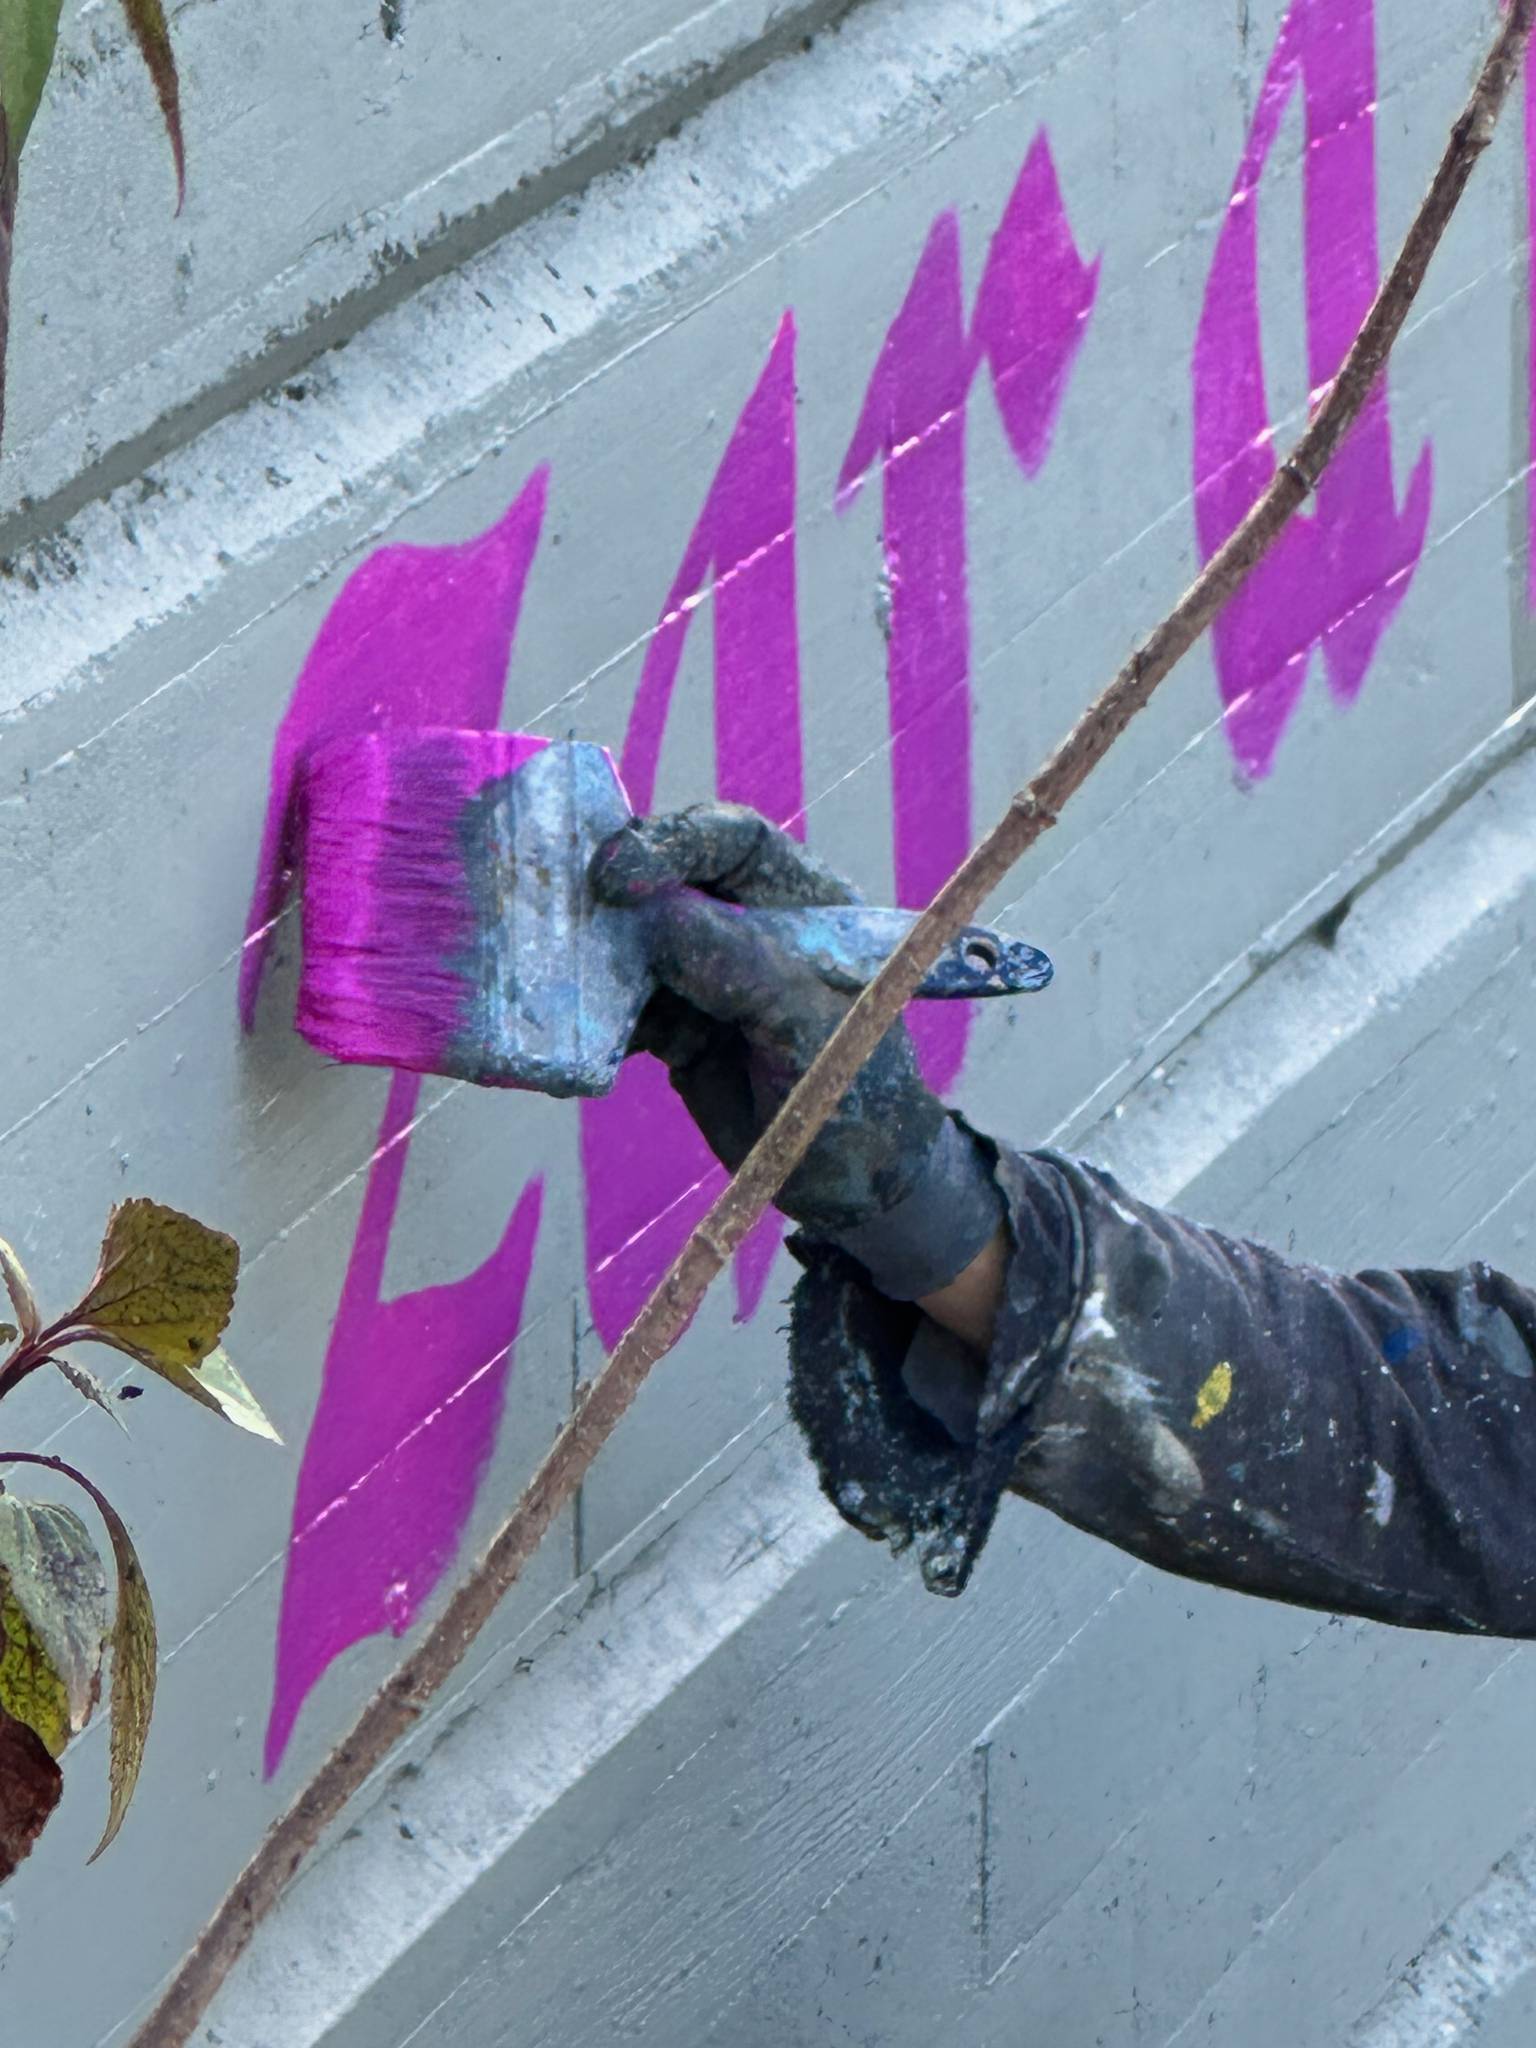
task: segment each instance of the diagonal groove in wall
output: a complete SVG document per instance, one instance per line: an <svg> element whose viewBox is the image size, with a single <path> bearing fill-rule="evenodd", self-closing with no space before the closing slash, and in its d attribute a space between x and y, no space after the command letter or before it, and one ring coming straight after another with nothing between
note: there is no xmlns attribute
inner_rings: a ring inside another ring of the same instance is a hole
<svg viewBox="0 0 1536 2048"><path fill-rule="evenodd" d="M1304 1866L1292 1887L1255 1927L1250 1937L1211 1979L1180 2023L1167 2035L1165 2048L1170 2048L1190 2037L1212 1997L1246 1958L1266 1941L1272 1929L1285 1917L1300 1894L1340 1852L1342 1844L1335 1842L1324 1847ZM1442 1723L1404 1766L1404 1776L1445 1741L1446 1731ZM1522 1653L1516 1647L1494 1665L1474 1690L1474 1696L1496 1680ZM1202 2032L1214 2026L1213 2018L1207 2016Z"/></svg>
<svg viewBox="0 0 1536 2048"><path fill-rule="evenodd" d="M1466 824L1477 844L1464 848L1461 858L1486 865L1484 854L1478 850L1486 844L1486 832L1496 830L1504 837L1520 837L1519 819L1526 814L1526 808L1519 795L1525 785L1523 779L1517 779L1517 785L1510 788L1510 800L1506 808L1507 814L1497 827L1491 820L1485 822L1482 814L1466 814ZM845 1866L837 1883L827 1891L828 1900L835 1898L861 1869L867 1866L874 1851L858 1849L851 1844L855 1851L848 1859L852 1868ZM1376 910L1371 894L1367 891L1358 906L1354 916L1359 919L1362 933L1366 931ZM1463 894L1459 894L1453 889L1449 900L1440 907L1447 913L1454 912L1460 903L1463 921L1473 914L1473 907ZM955 1755L964 1761L971 1753L978 1736L973 1732L955 1750ZM918 1811L932 1788L928 1781L930 1774L925 1771L923 1787L918 1788L916 1801L911 1806L911 1811ZM1175 1199L1177 1188L1170 1184L1149 1190L1156 1199L1166 1200ZM658 1550L651 1546L651 1555L661 1570L667 1571L670 1561L666 1549ZM741 1480L726 1479L719 1490L722 1503L730 1501L732 1485L741 1485ZM1248 1001L1263 1004L1264 998L1255 987L1249 986ZM1394 892L1397 898L1403 898L1411 878L1405 876ZM764 1882L759 1885L759 1891L772 1892L775 1887L764 1871ZM1522 778L1526 772L1514 764L1506 764L1518 778ZM762 1597L771 1598L778 1582L774 1579ZM995 1718L982 1733L982 1740L989 1733L994 1732L997 1724ZM700 1645L698 1653L700 1661L710 1652L706 1646ZM1218 1065L1222 1059L1219 1049L1214 1047L1210 1049ZM746 1993L746 1986L733 1993L737 2001ZM1319 1623L1312 1634L1320 1634L1325 1624ZM1191 1092L1198 1097L1200 1090L1191 1082ZM290 1942L295 1937L290 1933L283 1936L284 1942ZM751 1496L755 1501L760 1489L753 1488ZM1418 891L1412 890L1416 904L1420 900ZM882 1825L882 1832L889 1834L893 1831ZM622 1734L616 1734L614 1740L622 1740ZM734 1540L739 1541L739 1526ZM1401 901L1396 914L1401 915ZM1297 948L1296 952L1299 957L1301 949ZM1299 1882L1305 1883L1304 1876ZM806 1654L802 1646L801 1654ZM1291 1895L1295 1896L1295 1886ZM994 1964L993 1975L997 1971ZM805 1924L812 1924L810 1919Z"/></svg>
<svg viewBox="0 0 1536 2048"><path fill-rule="evenodd" d="M775 18L765 32L714 65L684 65L673 77L651 82L653 95L638 111L605 125L594 139L494 200L453 221L416 247L408 261L340 299L294 332L276 335L263 353L250 358L145 432L118 443L58 491L0 519L0 559L7 558L67 524L85 506L130 483L206 430L214 421L297 375L381 315L550 209L580 196L594 181L612 171L638 165L661 143L719 98L838 26L868 0L801 0Z"/></svg>

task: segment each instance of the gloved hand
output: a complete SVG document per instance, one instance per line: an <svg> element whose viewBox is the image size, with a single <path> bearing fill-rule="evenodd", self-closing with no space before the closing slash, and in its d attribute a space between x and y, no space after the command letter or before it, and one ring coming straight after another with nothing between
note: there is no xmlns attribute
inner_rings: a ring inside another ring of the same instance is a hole
<svg viewBox="0 0 1536 2048"><path fill-rule="evenodd" d="M745 807L715 802L670 815L634 820L600 847L590 874L601 901L645 908L659 988L642 1015L630 1050L651 1052L667 1064L674 1086L718 1160L734 1171L844 1014L852 999L829 988L810 966L738 914L732 905L787 907L860 901L856 891L786 833ZM922 1083L905 1026L890 1029L777 1197L778 1206L812 1236L838 1245L863 1265L880 1293L910 1301L942 1288L969 1264L997 1233L1004 1212L988 1163L974 1138Z"/></svg>

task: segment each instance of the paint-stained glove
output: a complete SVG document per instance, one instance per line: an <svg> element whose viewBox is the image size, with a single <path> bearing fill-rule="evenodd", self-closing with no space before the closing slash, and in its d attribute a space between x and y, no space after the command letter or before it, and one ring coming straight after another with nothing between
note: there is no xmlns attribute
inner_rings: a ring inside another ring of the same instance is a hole
<svg viewBox="0 0 1536 2048"><path fill-rule="evenodd" d="M795 840L749 808L705 803L677 814L634 820L599 849L591 874L598 895L615 906L645 904L659 989L642 1016L631 1050L652 1052L666 1063L674 1086L718 1160L734 1171L835 1027L852 999L829 988L811 968L733 910L732 906L788 907L858 902L857 892ZM907 1031L899 1025L889 1032L776 1200L813 1237L838 1245L862 1265L881 1294L912 1301L947 1284L984 1248L1002 1223L1001 1201L983 1150L921 1081Z"/></svg>

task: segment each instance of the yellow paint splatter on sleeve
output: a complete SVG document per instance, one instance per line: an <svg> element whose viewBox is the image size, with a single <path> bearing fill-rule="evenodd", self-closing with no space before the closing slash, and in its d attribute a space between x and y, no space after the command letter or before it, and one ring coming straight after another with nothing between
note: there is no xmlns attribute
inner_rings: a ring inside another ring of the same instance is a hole
<svg viewBox="0 0 1536 2048"><path fill-rule="evenodd" d="M1230 1400L1233 1383L1232 1368L1228 1362L1222 1361L1213 1368L1199 1388L1190 1425L1197 1430L1203 1428L1222 1414Z"/></svg>

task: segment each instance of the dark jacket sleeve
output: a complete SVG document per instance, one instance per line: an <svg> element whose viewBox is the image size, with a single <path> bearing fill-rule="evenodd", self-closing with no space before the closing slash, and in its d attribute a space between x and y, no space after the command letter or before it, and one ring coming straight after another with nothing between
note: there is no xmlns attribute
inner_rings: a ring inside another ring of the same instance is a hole
<svg viewBox="0 0 1536 2048"><path fill-rule="evenodd" d="M909 1388L963 1368L958 1348L914 1309L883 1300L849 1259L820 1247L796 1246L807 1268L793 1299L791 1401L835 1506L866 1533L914 1550L934 1591L961 1591L1005 1490L1017 1491L1114 1544L1172 1572L1295 1603L1423 1627L1528 1637L1536 1627L1536 1294L1488 1267L1337 1274L1199 1226L1134 1199L1108 1174L1063 1156L995 1149L1013 1246L1004 1301L973 1422L942 1425Z"/></svg>

